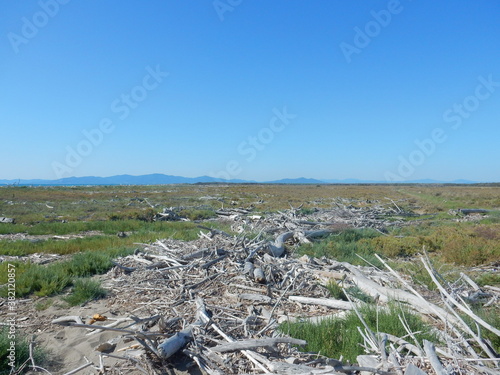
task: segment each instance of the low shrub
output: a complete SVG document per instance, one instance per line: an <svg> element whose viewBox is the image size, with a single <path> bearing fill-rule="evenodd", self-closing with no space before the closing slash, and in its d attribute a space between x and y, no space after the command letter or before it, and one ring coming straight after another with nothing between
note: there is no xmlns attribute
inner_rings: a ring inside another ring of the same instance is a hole
<svg viewBox="0 0 500 375"><path fill-rule="evenodd" d="M0 375L16 374L20 373L20 367L30 358L29 351L29 339L17 329L13 334L9 326L2 326L0 329ZM33 358L36 365L41 367L46 362L47 354L45 350L34 345ZM12 363L10 357L11 343L14 342L15 358ZM14 367L10 366L14 363Z"/></svg>
<svg viewBox="0 0 500 375"><path fill-rule="evenodd" d="M380 266L380 262L372 255L375 253L375 247L369 240L380 236L380 233L372 229L347 229L338 234L332 235L321 241L310 244L303 245L298 248L298 253L312 256L320 258L324 256L335 259L339 261L347 262L358 265L367 265L358 255L359 255L371 263Z"/></svg>
<svg viewBox="0 0 500 375"><path fill-rule="evenodd" d="M132 250L115 249L101 252L87 252L76 254L68 261L59 262L46 265L41 265L29 263L13 262L16 267L16 296L20 297L32 294L39 296L49 296L59 293L72 284L74 277L86 277L107 272L112 266L111 259L132 253ZM0 283L7 283L7 262L0 264ZM0 289L0 296L6 296L7 290L5 286Z"/></svg>
<svg viewBox="0 0 500 375"><path fill-rule="evenodd" d="M95 299L98 299L106 296L107 293L106 290L101 287L99 282L88 279L77 279L74 284L74 286L71 294L63 299L72 306L79 305Z"/></svg>
<svg viewBox="0 0 500 375"><path fill-rule="evenodd" d="M330 319L324 320L318 324L314 324L307 322L292 323L288 322L284 323L279 327L280 331L292 337L306 340L308 344L304 347L305 351L317 352L328 357L337 358L342 357L354 363L358 355L364 354L363 339L358 331L357 327L364 327L354 311L350 311L344 318ZM422 321L421 317L396 303L390 303L386 309L371 305L367 305L359 309L362 317L373 332L382 332L401 337L407 336L407 333L399 318L400 315L415 335L420 344L424 338L433 342L439 342L438 337L431 332L431 327Z"/></svg>
<svg viewBox="0 0 500 375"><path fill-rule="evenodd" d="M179 212L179 215L192 221L199 220L207 220L211 218L217 217L217 215L214 210L206 209L186 209Z"/></svg>

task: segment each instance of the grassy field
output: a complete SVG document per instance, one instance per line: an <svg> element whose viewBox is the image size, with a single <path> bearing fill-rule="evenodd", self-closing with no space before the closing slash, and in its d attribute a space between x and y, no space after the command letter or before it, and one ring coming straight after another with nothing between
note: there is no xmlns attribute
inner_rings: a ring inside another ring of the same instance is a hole
<svg viewBox="0 0 500 375"><path fill-rule="evenodd" d="M415 215L396 215L387 220L405 220L412 225L390 228L385 233L372 229L344 229L319 241L296 248L296 255L324 256L355 264L366 265L366 261L381 267L375 254L383 255L396 270L411 277L416 282L431 289L435 288L423 266L415 258L425 248L435 266L446 279L455 280L464 271L480 285L500 286L500 275L494 271L483 271L484 266L499 264L500 258L500 185L278 185L246 184L238 185L95 186L77 187L0 187L0 216L14 218L15 224L0 224L0 256L24 256L36 253L64 254L60 261L43 266L18 258L8 260L16 265L16 292L19 297L31 296L35 298L65 294L61 301L68 305L78 305L107 294L91 276L107 272L113 266L111 260L118 256L132 253L140 243L150 243L160 239L192 240L198 238L198 223L231 233L230 225L217 219L216 210L223 208L243 208L262 215L301 206L299 214L307 215L319 208L332 208L342 199L347 199L349 205L361 207L376 204L390 204L392 199L400 209ZM282 330L294 336L307 339L310 344L306 349L336 356L339 352L353 361L360 350L355 326L359 325L357 317L349 315L346 319L322 323L323 326L292 324L282 326ZM392 325L402 308L395 305L385 315L369 306L363 312L365 319L378 329L398 335L404 333L398 325ZM461 208L477 208L493 210L487 217L479 217L475 220L460 220L454 211ZM165 208L171 209L187 221L164 222L154 221L154 216ZM476 311L497 326L500 312L497 306ZM428 337L428 327L416 317L404 311L414 330L423 332L423 337ZM5 295L7 261L0 264L0 297ZM370 304L372 299L352 287L347 293ZM343 291L335 284L327 286L335 298L344 299ZM331 331L347 331L342 340L331 340ZM488 337L496 349L500 350L499 337ZM35 306L45 309L51 302L47 300Z"/></svg>
<svg viewBox="0 0 500 375"><path fill-rule="evenodd" d="M500 233L500 214L496 213L476 223L456 223L456 218L448 211L464 208L500 209L500 185L272 185L254 184L232 185L209 185L36 187L14 186L0 187L0 215L16 219L16 224L0 224L0 235L24 234L34 236L52 236L79 235L83 237L64 240L51 238L16 240L15 236L7 237L0 241L0 255L26 255L32 253L50 253L63 254L108 249L131 249L134 243L145 243L162 238L189 240L196 238L198 230L194 221L214 218L216 209L233 207L246 208L258 213L272 212L302 205L302 212L307 213L316 208L331 208L340 197L350 199L351 204L362 206L375 201L388 202L388 198L398 202L401 209L417 213L423 216L405 218L405 220L418 220L420 224L392 231L388 237L364 234L362 239L358 234L346 240L353 249L367 255L377 252L392 257L413 256L425 245L429 252L441 255L441 261L469 265L475 265L491 261L498 257ZM152 216L164 208L174 208L180 216L190 220L185 222L154 222ZM343 247L323 243L316 247L301 249L304 253L338 256L340 251L350 253ZM223 229L220 222L210 220L207 224ZM117 232L126 232L129 236L122 238L116 237Z"/></svg>
<svg viewBox="0 0 500 375"><path fill-rule="evenodd" d="M350 230L317 243L299 248L298 253L316 256L327 256L358 264L364 263L358 255L376 264L375 253L398 259L410 258L425 248L437 262L462 266L475 266L500 260L500 214L494 213L478 221L458 223L451 210L466 208L500 209L500 184L480 185L269 185L259 184L221 185L194 185L37 187L13 186L0 187L0 216L15 218L15 224L0 224L0 255L20 256L37 253L71 254L96 251L113 252L133 251L137 243L147 243L164 238L191 240L197 238L197 220L204 220L204 225L230 231L228 227L213 218L217 209L235 207L249 209L256 213L266 213L302 206L301 213L309 213L315 209L332 207L340 199L350 199L348 204L362 206L376 202L387 203L389 198L397 202L400 208L421 215L403 217L416 224L390 230L385 236L374 230ZM188 221L168 222L153 221L153 216L164 208L171 208ZM494 284L498 283L498 276L481 274L477 276ZM417 277L421 270L412 264L404 269ZM117 237L118 232L126 232L127 236ZM72 235L79 238L63 238Z"/></svg>

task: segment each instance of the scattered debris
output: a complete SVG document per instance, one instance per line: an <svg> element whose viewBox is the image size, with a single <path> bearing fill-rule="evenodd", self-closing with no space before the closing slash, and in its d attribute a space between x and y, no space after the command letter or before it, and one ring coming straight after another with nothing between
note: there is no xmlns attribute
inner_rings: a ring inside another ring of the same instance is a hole
<svg viewBox="0 0 500 375"><path fill-rule="evenodd" d="M331 208L314 209L306 214L299 207L272 213L252 214L252 209L234 207L218 210L219 219L230 226L238 235L200 225L199 239L189 242L169 239L159 240L151 244L138 244L143 250L114 261L115 267L103 276L109 293L106 303L109 310L93 310L87 315L73 310L66 316L52 316L50 325L38 331L53 330L53 340L63 340L68 330L78 330L80 341L89 340L89 353L79 353L79 363L65 373L74 374L84 370L88 373L112 374L131 373L162 374L183 365L188 373L219 374L408 374L495 374L500 362L498 355L481 335L485 329L499 336L500 331L473 313L467 303L490 306L499 302L500 288L480 287L464 274L454 284L445 284L424 254L420 260L439 292L423 292L379 258L385 269L357 266L327 258L293 257L293 247L349 228L373 228L384 234L390 226L413 225L402 217L414 215L405 211L400 201L368 202L337 199ZM346 288L355 286L375 299L380 308L393 299L427 317L443 340L439 343L413 341L413 331L404 337L396 337L384 332L373 332L360 316L359 330L364 338L365 355L358 356L356 364L299 351L307 342L287 336L277 328L284 322L317 321L344 314L346 310L356 310L366 302L350 297L348 302L333 299L325 286L333 280ZM176 220L176 210L164 209L156 218L160 220ZM460 314L466 314L478 327L474 330L464 323ZM25 324L47 324L30 318L26 317ZM52 261L50 256L40 255L40 262ZM32 367L37 369L31 356Z"/></svg>
<svg viewBox="0 0 500 375"><path fill-rule="evenodd" d="M254 221L246 219L244 214L236 213L232 220L245 223L249 228L274 233L274 241L266 240L260 235L250 239L203 227L198 240L189 242L164 240L142 245L145 250L115 261L116 267L109 272L110 286L114 294L113 306L120 310L129 310L129 317L118 318L113 325L84 325L74 317L62 317L52 322L74 329L108 330L117 334L114 341L101 347L101 364L91 364L98 370L106 369L106 350L115 350L117 341L133 338L137 343L124 350L123 363L133 363L136 368L148 368L149 373L160 373L161 368L176 365L181 357L188 358L202 373L215 374L263 373L270 374L417 374L492 373L491 365L498 366L499 359L486 341L468 328L456 312L465 312L483 328L498 334L498 329L489 325L473 313L456 292L482 304L500 296L500 291L482 289L463 277L460 287L440 285L435 271L424 256L421 260L443 296L441 301L427 299L386 264L386 271L370 267L361 267L325 258L292 258L289 251L294 244L312 241L315 236L328 234L338 218L319 209L318 213L329 217L326 222L303 220L291 210ZM287 337L277 329L284 321L299 321L331 316L335 312L359 307L364 302L352 299L348 302L332 299L324 286L330 279L341 280L344 286L357 286L383 304L394 299L427 316L434 323L447 347L428 342L411 343L411 337L400 338L381 332L372 332L360 321L367 355L359 356L357 366L319 355L301 352L296 348L306 344L303 340ZM369 210L359 210L364 222L382 230L383 226L371 221ZM141 308L154 314L140 318L132 314ZM340 210L352 219L358 210ZM477 351L480 346L489 358L481 358ZM279 222L281 217L279 228L270 226Z"/></svg>

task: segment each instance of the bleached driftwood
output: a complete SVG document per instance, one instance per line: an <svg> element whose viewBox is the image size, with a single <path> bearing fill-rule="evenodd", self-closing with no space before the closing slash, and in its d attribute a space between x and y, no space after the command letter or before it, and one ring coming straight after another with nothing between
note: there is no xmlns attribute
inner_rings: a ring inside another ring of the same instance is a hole
<svg viewBox="0 0 500 375"><path fill-rule="evenodd" d="M421 256L421 260L432 279L435 284L443 295L447 297L447 300L451 302L462 312L468 315L469 317L482 326L498 336L500 336L500 330L492 326L481 318L476 315L472 311L468 306L464 306L458 302L455 298L453 298L439 282L435 276L429 264L425 258Z"/></svg>
<svg viewBox="0 0 500 375"><path fill-rule="evenodd" d="M272 300L272 298L268 296L264 295L254 294L243 293L238 296L239 299L244 300L256 302L266 303L270 303Z"/></svg>
<svg viewBox="0 0 500 375"><path fill-rule="evenodd" d="M268 245L271 253L274 257L278 257L282 256L285 250L284 244L288 240L295 236L299 238L303 238L307 239L311 238L320 237L330 234L332 232L329 230L308 230L306 231L291 231L280 234L275 240L274 243L269 243Z"/></svg>
<svg viewBox="0 0 500 375"><path fill-rule="evenodd" d="M423 341L424 345L424 350L429 360L432 367L436 373L438 375L449 375L449 374L444 368L439 360L435 350L434 344L429 341L425 340Z"/></svg>
<svg viewBox="0 0 500 375"><path fill-rule="evenodd" d="M65 326L73 325L75 323L83 325L84 324L80 316L65 316L63 317L57 318L51 321L52 324L57 324ZM96 327L91 327L94 328Z"/></svg>
<svg viewBox="0 0 500 375"><path fill-rule="evenodd" d="M158 345L157 349L158 353L162 358L167 359L176 353L181 349L189 342L193 339L193 331L194 327L199 326L203 324L203 320L202 316L208 316L204 302L201 298L197 298L196 301L197 308L196 317L196 321L183 330L178 332L174 335L165 340Z"/></svg>
<svg viewBox="0 0 500 375"><path fill-rule="evenodd" d="M448 319L456 323L456 319L448 314L445 310L438 306L419 298L415 295L403 290L390 288L382 286L366 277L361 271L354 266L344 262L343 264L352 274L353 282L364 292L373 297L378 298L382 302L388 302L391 298L399 301L408 303L414 308L418 309L419 311L428 315L440 315L444 320Z"/></svg>
<svg viewBox="0 0 500 375"><path fill-rule="evenodd" d="M286 232L280 235L275 239L274 243L269 243L269 247L270 251L273 256L278 257L282 256L285 250L284 245L285 242L289 239L293 237L294 232L289 231L291 232Z"/></svg>
<svg viewBox="0 0 500 375"><path fill-rule="evenodd" d="M276 337L278 338L258 339L242 340L220 345L211 348L211 350L218 352L228 352L240 350L253 350L262 347L271 347L275 346L280 343L284 343L288 344L304 346L308 343L304 340L297 339L285 337Z"/></svg>
<svg viewBox="0 0 500 375"><path fill-rule="evenodd" d="M309 304L325 306L336 309L347 310L352 310L353 308L351 303L346 301L332 299L322 298L314 298L299 296L289 296L289 300L305 304Z"/></svg>
<svg viewBox="0 0 500 375"><path fill-rule="evenodd" d="M254 280L259 283L265 283L266 281L265 275L263 269L260 267L256 267L258 268L254 268L253 272Z"/></svg>

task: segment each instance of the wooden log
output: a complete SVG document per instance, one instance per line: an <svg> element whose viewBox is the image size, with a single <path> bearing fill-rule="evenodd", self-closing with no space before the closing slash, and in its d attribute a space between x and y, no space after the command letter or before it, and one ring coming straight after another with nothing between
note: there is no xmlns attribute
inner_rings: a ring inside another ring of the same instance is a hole
<svg viewBox="0 0 500 375"><path fill-rule="evenodd" d="M404 375L426 375L426 373L414 365L415 364L410 363L407 367L405 371Z"/></svg>
<svg viewBox="0 0 500 375"><path fill-rule="evenodd" d="M483 209L459 209L458 211L463 214L465 215L476 214L474 213L486 214L490 212L491 212L491 210Z"/></svg>
<svg viewBox="0 0 500 375"><path fill-rule="evenodd" d="M319 305L342 310L352 310L353 308L351 303L346 301L332 299L324 298L312 298L300 296L289 296L289 300L305 304Z"/></svg>
<svg viewBox="0 0 500 375"><path fill-rule="evenodd" d="M242 340L216 346L210 349L216 352L228 352L240 350L253 350L262 347L271 347L275 346L280 343L284 343L303 346L307 345L307 341L303 340L285 337L276 337L278 338L256 339Z"/></svg>
<svg viewBox="0 0 500 375"><path fill-rule="evenodd" d="M170 357L182 348L193 339L193 328L200 325L204 324L207 316L211 316L207 312L204 302L201 298L197 298L196 301L197 308L196 317L196 321L183 330L178 332L174 335L168 338L158 345L157 349L158 353L162 358L166 359Z"/></svg>
<svg viewBox="0 0 500 375"><path fill-rule="evenodd" d="M244 265L243 274L247 274L251 276L255 275L254 274L254 270L255 268L253 263L248 261L246 261Z"/></svg>
<svg viewBox="0 0 500 375"><path fill-rule="evenodd" d="M214 264L224 259L225 259L226 255L223 255L219 257L208 262L201 266L202 269L207 269L213 265Z"/></svg>
<svg viewBox="0 0 500 375"><path fill-rule="evenodd" d="M282 256L285 250L284 244L288 240L296 235L301 238L300 233L303 233L303 238L307 239L312 238L324 236L332 232L329 230L311 230L307 231L302 231L304 232L299 231L295 232L291 231L283 233L277 237L273 243L269 243L269 248L271 253L274 257L278 257Z"/></svg>
<svg viewBox="0 0 500 375"><path fill-rule="evenodd" d="M324 278L331 279L340 280L344 280L346 276L346 273L333 271L328 271L318 270L314 272L314 275L317 276Z"/></svg>
<svg viewBox="0 0 500 375"><path fill-rule="evenodd" d="M75 323L80 324L84 324L80 316L65 316L63 317L57 318L51 321L52 324L57 324L65 326L73 325ZM94 328L96 327L91 327Z"/></svg>
<svg viewBox="0 0 500 375"><path fill-rule="evenodd" d="M447 299L449 301L459 309L463 313L467 315L477 323L481 325L490 331L500 337L500 330L494 327L472 312L468 306L465 307L457 301L454 297L449 294L446 290L439 282L435 276L428 261L423 257L421 257L421 261L429 274L431 278L440 291Z"/></svg>
<svg viewBox="0 0 500 375"><path fill-rule="evenodd" d="M424 339L423 342L424 346L424 350L429 360L432 367L436 373L438 375L449 375L448 371L445 370L440 361L436 353L435 348L433 343L429 341Z"/></svg>
<svg viewBox="0 0 500 375"><path fill-rule="evenodd" d="M399 290L382 286L371 280L363 274L360 270L346 262L341 264L352 273L352 278L354 282L362 291L375 298L379 298L380 302L388 303L389 298L408 303L413 307L425 314L439 316L444 321L448 320L454 324L458 323L456 318L440 307L404 290Z"/></svg>
<svg viewBox="0 0 500 375"><path fill-rule="evenodd" d="M260 267L258 267L253 270L254 280L259 283L265 283L266 281L265 275L263 269Z"/></svg>
<svg viewBox="0 0 500 375"><path fill-rule="evenodd" d="M187 328L177 333L166 340L158 346L158 352L162 358L167 359L173 355L185 346L189 342L193 339L193 334L192 332L194 324ZM201 321L200 323L195 325L201 325Z"/></svg>
<svg viewBox="0 0 500 375"><path fill-rule="evenodd" d="M275 239L274 243L269 243L269 248L271 253L274 257L278 257L282 256L285 250L284 245L285 242L289 239L293 237L294 233L295 232L289 231L291 232L286 232L280 235Z"/></svg>
<svg viewBox="0 0 500 375"><path fill-rule="evenodd" d="M272 298L268 296L264 295L254 294L248 293L244 293L239 295L238 294L238 298L243 300L247 300L255 302L270 303L272 300Z"/></svg>
<svg viewBox="0 0 500 375"><path fill-rule="evenodd" d="M202 258L211 254L211 252L208 248L204 248L206 249L199 250L192 253L187 254L183 256L182 257L181 259L186 261L199 258Z"/></svg>
<svg viewBox="0 0 500 375"><path fill-rule="evenodd" d="M112 260L110 262L115 266L123 270L127 273L130 273L138 269L136 268L138 267L130 267L124 266Z"/></svg>
<svg viewBox="0 0 500 375"><path fill-rule="evenodd" d="M359 355L356 357L357 363L358 363L360 367L365 367L376 368L379 364L379 362L376 355ZM373 374L370 372L362 371L361 370L360 375L368 375Z"/></svg>
<svg viewBox="0 0 500 375"><path fill-rule="evenodd" d="M14 224L15 223L15 219L14 218L0 217L0 223L10 223Z"/></svg>

